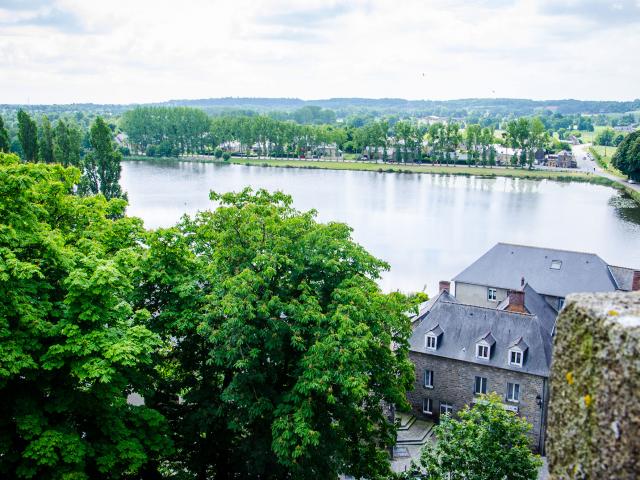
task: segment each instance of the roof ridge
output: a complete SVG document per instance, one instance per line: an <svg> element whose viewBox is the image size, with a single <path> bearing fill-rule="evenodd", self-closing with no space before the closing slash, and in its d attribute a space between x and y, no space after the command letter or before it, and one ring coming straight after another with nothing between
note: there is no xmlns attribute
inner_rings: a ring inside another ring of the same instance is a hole
<svg viewBox="0 0 640 480"><path fill-rule="evenodd" d="M537 249L552 250L561 252L570 253L583 254L596 256L604 261L597 253L577 250L561 249L557 248L545 247L533 245L529 245L513 243L505 242L498 242L493 248L497 245L513 246L518 247L522 247L526 248ZM609 265L606 261L607 265Z"/></svg>
<svg viewBox="0 0 640 480"><path fill-rule="evenodd" d="M528 313L516 312L504 310L499 310L495 308L491 307L481 306L465 303L459 301L455 302L451 302L446 300L442 300L443 303L447 303L453 305L466 306L485 310L501 312L505 313L518 315L530 317L537 317L537 314Z"/></svg>

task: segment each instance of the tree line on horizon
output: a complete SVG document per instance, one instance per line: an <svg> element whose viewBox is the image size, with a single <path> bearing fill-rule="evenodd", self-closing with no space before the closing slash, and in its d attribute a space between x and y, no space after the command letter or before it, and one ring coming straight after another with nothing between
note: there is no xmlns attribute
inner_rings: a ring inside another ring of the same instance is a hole
<svg viewBox="0 0 640 480"><path fill-rule="evenodd" d="M223 151L235 151L243 155L255 154L259 157L297 157L312 158L323 156L331 148L331 156L335 157L335 150L356 155L363 159L379 159L384 161L455 163L459 161L457 153L461 147L466 147L468 165L492 166L496 164L496 143L518 149L522 158L514 156L511 165L532 166L532 152L538 149L569 148L549 135L541 118L522 118L507 122L505 136L496 137L494 129L476 124L463 125L455 121L437 122L428 125L409 120L376 120L357 127L350 125L302 125L292 121L275 119L267 115L207 117L201 110L185 107L139 107L123 113L119 125L127 135L132 154L167 157L189 154L215 154L219 157Z"/></svg>

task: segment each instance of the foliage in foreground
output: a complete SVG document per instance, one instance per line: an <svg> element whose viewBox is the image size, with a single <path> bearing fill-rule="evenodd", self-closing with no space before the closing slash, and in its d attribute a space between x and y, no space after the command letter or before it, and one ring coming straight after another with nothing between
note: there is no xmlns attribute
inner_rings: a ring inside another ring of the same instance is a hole
<svg viewBox="0 0 640 480"><path fill-rule="evenodd" d="M0 477L64 479L109 478L336 478L339 472L372 479L389 475L388 448L395 443L395 427L385 420L382 402L405 405L405 391L412 385L413 371L408 358L409 322L405 314L411 303L402 294L382 294L375 280L386 266L351 240L351 230L342 223L317 224L313 213L293 210L290 196L246 190L238 194L212 195L221 207L183 220L176 227L147 233L138 219L124 216L125 201L100 195L83 197L71 194L80 180L80 171L60 165L21 163L16 156L0 154ZM132 392L144 396L144 405L131 405L127 400Z"/></svg>
<svg viewBox="0 0 640 480"><path fill-rule="evenodd" d="M160 345L159 337L144 326L149 316L147 311L132 307L133 286L129 273L139 260L142 250L138 243L144 233L139 219L122 217L126 202L119 200L106 201L103 197L80 197L69 194L81 176L77 169L45 164L21 164L15 155L0 155L0 477L49 479L120 478L140 472L150 459L169 448L164 419L158 412L143 406L135 407L127 403L127 395L133 391L144 392L149 386L145 373L151 362L151 355Z"/></svg>
<svg viewBox="0 0 640 480"><path fill-rule="evenodd" d="M246 190L238 194L211 195L221 206L215 211L184 219L177 227L152 233L144 270L142 298L146 307L157 313L150 327L166 338L177 338L173 349L161 353L160 363L171 367L171 372L162 376L154 402L171 423L178 454L172 459L176 468L197 473L199 478L335 478L339 472L361 477L376 478L389 474L387 449L395 443L395 428L385 421L381 401L405 405L405 393L412 383L412 367L407 356L409 329L406 298L399 294L382 294L374 280L386 266L350 240L351 229L341 223L317 224L313 212L300 213L291 207L291 198L283 194ZM179 391L183 401L179 404L165 401Z"/></svg>
<svg viewBox="0 0 640 480"><path fill-rule="evenodd" d="M441 416L441 422L434 430L438 442L428 444L423 450L419 465L413 464L411 470L400 477L406 480L485 480L489 479L536 480L541 461L538 456L533 454L530 449L527 433L531 427L526 420L504 409L500 397L494 393L482 398L478 403L459 412L457 419L447 416Z"/></svg>

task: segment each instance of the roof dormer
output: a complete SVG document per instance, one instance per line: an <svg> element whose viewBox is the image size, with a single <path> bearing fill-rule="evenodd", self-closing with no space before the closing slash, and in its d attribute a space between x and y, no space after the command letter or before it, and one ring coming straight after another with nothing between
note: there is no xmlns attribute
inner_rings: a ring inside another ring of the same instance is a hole
<svg viewBox="0 0 640 480"><path fill-rule="evenodd" d="M439 324L437 324L425 334L425 350L430 351L434 351L438 348L443 331Z"/></svg>
<svg viewBox="0 0 640 480"><path fill-rule="evenodd" d="M522 367L524 363L526 354L528 349L528 346L521 336L509 346L508 355L508 365L513 366Z"/></svg>
<svg viewBox="0 0 640 480"><path fill-rule="evenodd" d="M491 356L494 344L495 344L495 339L490 332L487 333L476 340L476 349L475 347L476 354L476 358L483 360L489 360Z"/></svg>

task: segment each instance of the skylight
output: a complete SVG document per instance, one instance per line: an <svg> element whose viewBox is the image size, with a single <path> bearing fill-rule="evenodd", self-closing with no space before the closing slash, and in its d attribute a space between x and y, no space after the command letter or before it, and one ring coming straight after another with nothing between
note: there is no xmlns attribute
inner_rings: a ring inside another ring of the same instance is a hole
<svg viewBox="0 0 640 480"><path fill-rule="evenodd" d="M551 263L550 269L560 270L562 265L562 261L558 260L552 260Z"/></svg>

